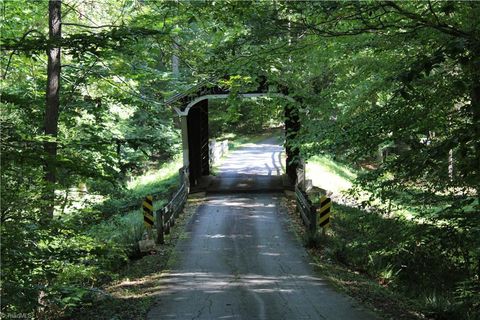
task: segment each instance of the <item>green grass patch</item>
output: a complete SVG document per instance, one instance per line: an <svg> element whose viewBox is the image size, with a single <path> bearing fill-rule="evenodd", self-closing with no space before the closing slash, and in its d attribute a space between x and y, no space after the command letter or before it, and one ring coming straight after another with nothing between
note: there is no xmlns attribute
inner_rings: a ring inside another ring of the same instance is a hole
<svg viewBox="0 0 480 320"><path fill-rule="evenodd" d="M471 243L469 238L447 225L441 226L426 223L420 224L413 221L400 218L386 218L380 214L343 206L336 204L334 211L333 227L330 232L331 240L327 253L330 257L343 265L356 271L367 275L396 295L401 295L413 301L417 311L439 319L475 319L479 316L477 307L480 303L480 298L467 300L462 298L461 284L470 280L466 266L467 256L459 252ZM479 287L477 282L474 290L478 293Z"/></svg>
<svg viewBox="0 0 480 320"><path fill-rule="evenodd" d="M203 198L196 198L194 199L189 199L183 213L179 215L175 225L171 230L170 234L165 236L165 244L157 247L155 254L147 255L140 259L131 262L123 266L114 280L105 284L78 307L66 315L65 319L89 320L90 319L129 319L136 320L145 319L148 312L154 303L157 295L163 289L159 284L159 280L169 267L175 264L175 247L178 241L185 237L185 226L191 218L199 205L203 202Z"/></svg>
<svg viewBox="0 0 480 320"><path fill-rule="evenodd" d="M359 300L367 300L376 308L382 309L391 316L390 309L398 310L396 318L426 317L436 319L480 319L480 280L475 273L478 256L473 248L480 248L480 229L470 227L477 225L478 215L473 213L474 202L469 204L465 199L458 199L459 213L442 208L442 203L451 203L452 199L447 196L429 194L423 191L407 188L391 193L391 197L385 201L373 198L370 192L361 192L357 204L370 199L370 208L368 212L359 208L348 207L334 203L333 208L331 228L328 233L328 238L317 242L317 248L310 251L321 273L343 290L353 293L358 292ZM314 185L332 192L336 197L342 196L342 192L354 185L356 177L363 173L340 164L325 156L316 156L309 160L307 166L307 177L313 180ZM382 296L390 297L386 300L396 301L393 305L384 299L378 299Z"/></svg>
<svg viewBox="0 0 480 320"><path fill-rule="evenodd" d="M183 165L181 155L178 155L170 162L163 165L157 170L151 170L144 174L136 177L127 183L127 189L134 195L141 197L146 195L155 193L157 194L163 190L168 190L172 184L178 183L178 171Z"/></svg>
<svg viewBox="0 0 480 320"><path fill-rule="evenodd" d="M331 191L335 193L339 193L352 187L353 183L357 176L357 172L354 170L336 162L326 156L312 156L307 163L307 178L312 180L313 184L314 185L323 189Z"/></svg>
<svg viewBox="0 0 480 320"><path fill-rule="evenodd" d="M218 138L219 141L224 140L229 140L229 150L234 150L251 143L257 143L263 140L273 137L277 137L277 141L282 144L284 139L284 134L282 129L270 129L258 133L246 134L231 133L225 134Z"/></svg>
<svg viewBox="0 0 480 320"><path fill-rule="evenodd" d="M178 155L170 162L163 164L157 169L152 169L141 175L133 178L130 182L127 183L127 188L117 193L97 207L96 209L102 212L104 217L110 217L117 214L126 213L140 207L143 199L148 195L153 195L155 200L154 205L155 209L159 208L167 203L173 193L177 190L179 183L179 170L183 165L181 155Z"/></svg>
<svg viewBox="0 0 480 320"><path fill-rule="evenodd" d="M140 254L137 244L146 230L143 221L143 215L141 209L142 200L148 195L154 195L154 209L157 210L164 206L170 199L172 195L179 187L179 170L183 164L179 155L171 162L165 164L156 170L151 170L144 174L136 177L129 182L123 198L108 201L101 209L108 209L110 212L103 212L104 216L109 216L111 217L94 226L88 232L103 241L112 240L125 248L129 257L136 257ZM135 209L124 212L124 208L131 208Z"/></svg>

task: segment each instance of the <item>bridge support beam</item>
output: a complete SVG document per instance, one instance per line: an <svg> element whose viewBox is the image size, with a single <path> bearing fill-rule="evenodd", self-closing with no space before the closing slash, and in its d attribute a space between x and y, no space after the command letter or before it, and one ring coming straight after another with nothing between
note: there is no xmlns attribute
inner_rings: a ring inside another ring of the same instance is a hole
<svg viewBox="0 0 480 320"><path fill-rule="evenodd" d="M180 115L180 123L182 139L183 160L183 167L188 169L189 167L189 150L188 129L188 122L187 115Z"/></svg>

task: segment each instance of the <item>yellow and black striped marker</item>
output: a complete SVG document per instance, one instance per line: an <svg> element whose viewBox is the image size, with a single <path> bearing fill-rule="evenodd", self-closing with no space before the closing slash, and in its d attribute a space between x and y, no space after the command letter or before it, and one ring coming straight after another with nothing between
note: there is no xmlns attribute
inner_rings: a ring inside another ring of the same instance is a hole
<svg viewBox="0 0 480 320"><path fill-rule="evenodd" d="M331 203L331 198L324 196L322 196L320 200L320 204L319 217L320 215L319 221L319 225L323 228L327 228L330 224L330 218L332 202Z"/></svg>
<svg viewBox="0 0 480 320"><path fill-rule="evenodd" d="M149 196L146 197L143 203L144 221L144 223L147 228L151 228L152 227L154 223L153 210L153 197L149 195Z"/></svg>

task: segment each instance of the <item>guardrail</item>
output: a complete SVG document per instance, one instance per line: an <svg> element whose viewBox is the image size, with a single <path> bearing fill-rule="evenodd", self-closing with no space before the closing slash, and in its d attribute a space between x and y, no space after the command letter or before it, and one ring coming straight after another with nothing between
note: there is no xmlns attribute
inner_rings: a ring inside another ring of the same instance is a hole
<svg viewBox="0 0 480 320"><path fill-rule="evenodd" d="M175 220L183 209L187 199L189 191L188 170L187 168L182 168L179 170L180 174L180 187L174 195L167 205L156 211L155 212L155 222L157 234L157 244L164 244L164 235L170 233L170 228L175 224Z"/></svg>
<svg viewBox="0 0 480 320"><path fill-rule="evenodd" d="M308 196L305 192L300 189L298 185L295 185L295 191L297 206L297 208L304 223L307 228L307 230L313 234L315 234L317 230L317 209L311 202L308 198Z"/></svg>
<svg viewBox="0 0 480 320"><path fill-rule="evenodd" d="M228 140L218 141L214 140L216 139L211 139L209 142L210 162L210 167L211 167L220 161L221 158L229 152Z"/></svg>

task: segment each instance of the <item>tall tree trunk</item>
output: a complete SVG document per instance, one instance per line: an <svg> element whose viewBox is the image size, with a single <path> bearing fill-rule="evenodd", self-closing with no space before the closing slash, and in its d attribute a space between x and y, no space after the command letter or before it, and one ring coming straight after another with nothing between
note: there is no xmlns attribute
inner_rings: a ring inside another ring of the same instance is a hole
<svg viewBox="0 0 480 320"><path fill-rule="evenodd" d="M479 66L480 60L478 58L474 60L473 67L472 87L471 98L471 105L473 114L472 118L473 122L475 155L474 166L476 188L477 194L476 193L478 204L480 204L480 70ZM480 277L480 257L478 257L477 262L477 277ZM480 49L475 52L477 53L476 57L479 57Z"/></svg>
<svg viewBox="0 0 480 320"><path fill-rule="evenodd" d="M473 132L474 134L473 139L475 152L474 161L474 165L473 169L474 173L474 182L477 193L476 195L480 204L480 44L472 46L471 50L473 53L473 58L470 62L468 67L471 74L471 102L472 116ZM479 268L480 271L480 265Z"/></svg>
<svg viewBox="0 0 480 320"><path fill-rule="evenodd" d="M286 172L292 184L296 183L297 177L297 169L299 165L300 158L300 153L298 147L294 145L296 139L300 128L300 122L299 115L298 106L292 103L288 103L285 108L285 132L286 138L285 142L286 158Z"/></svg>
<svg viewBox="0 0 480 320"><path fill-rule="evenodd" d="M476 183L477 197L480 202L480 72L475 74L479 76L474 78L476 80L473 84L472 93L471 103L473 114L473 119L475 148L475 161L474 161L476 176Z"/></svg>
<svg viewBox="0 0 480 320"><path fill-rule="evenodd" d="M58 133L58 126L60 98L60 76L61 68L60 51L61 29L61 0L49 0L49 45L47 51L48 58L47 75L46 100L46 109L44 123L45 135L50 136L53 141L48 141L44 143L45 158L44 173L44 180L46 185L44 196L46 202L45 209L45 218L49 219L53 217L54 207L54 196L56 177L57 143L55 140Z"/></svg>
<svg viewBox="0 0 480 320"><path fill-rule="evenodd" d="M180 65L180 60L176 53L178 50L178 46L176 42L174 42L173 46L172 65L172 73L175 80L178 80L180 75L179 67Z"/></svg>

